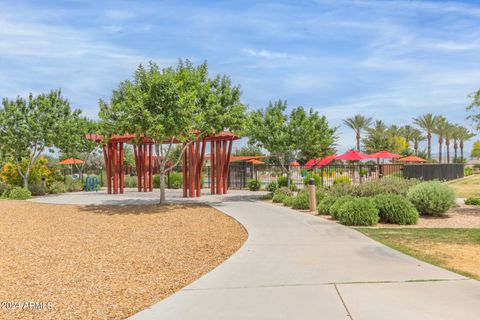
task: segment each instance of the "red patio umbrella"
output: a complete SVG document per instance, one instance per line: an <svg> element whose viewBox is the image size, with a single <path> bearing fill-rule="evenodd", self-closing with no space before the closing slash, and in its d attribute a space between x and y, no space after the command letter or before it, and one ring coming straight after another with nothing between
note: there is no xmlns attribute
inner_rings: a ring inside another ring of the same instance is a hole
<svg viewBox="0 0 480 320"><path fill-rule="evenodd" d="M396 160L399 162L405 162L422 163L427 162L426 160L417 156L413 156L413 155L411 156L403 157L403 158Z"/></svg>
<svg viewBox="0 0 480 320"><path fill-rule="evenodd" d="M389 151L382 150L371 154L370 153L369 158L386 159L398 158L402 157L401 155L389 152Z"/></svg>
<svg viewBox="0 0 480 320"><path fill-rule="evenodd" d="M304 166L305 170L306 169L310 168L318 163L321 159L322 158L319 158L315 159L311 159L306 162Z"/></svg>
<svg viewBox="0 0 480 320"><path fill-rule="evenodd" d="M320 168L321 166L326 165L335 159L337 156L338 155L335 154L327 156L322 159L316 164L316 168Z"/></svg>
<svg viewBox="0 0 480 320"><path fill-rule="evenodd" d="M291 162L290 166L293 167L300 167L300 164L296 161L292 161L294 162Z"/></svg>
<svg viewBox="0 0 480 320"><path fill-rule="evenodd" d="M368 158L370 157L366 154L356 150L352 150L348 152L336 157L335 159L337 160L356 161L363 160Z"/></svg>

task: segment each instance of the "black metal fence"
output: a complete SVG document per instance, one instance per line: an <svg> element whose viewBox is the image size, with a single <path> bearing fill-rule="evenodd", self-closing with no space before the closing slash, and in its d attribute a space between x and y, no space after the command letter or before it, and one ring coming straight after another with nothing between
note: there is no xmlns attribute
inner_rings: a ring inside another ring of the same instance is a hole
<svg viewBox="0 0 480 320"><path fill-rule="evenodd" d="M403 169L403 173L405 178L415 178L423 180L452 180L464 177L464 164L423 164L415 165L411 164L409 165L405 165Z"/></svg>
<svg viewBox="0 0 480 320"><path fill-rule="evenodd" d="M464 171L464 164L388 164L366 165L326 165L321 168L316 168L307 170L300 167L294 167L290 168L290 182L301 189L312 173L322 178L320 183L324 186L328 186L332 185L337 181L350 182L354 184L358 184L381 178L397 179L412 178L423 180L448 180L457 179L463 177ZM282 171L281 166L266 164L258 165L242 162L233 162L230 166L228 181L229 188L234 189L243 189L248 187L248 180L252 179L256 179L260 181L263 189L272 181L277 181L279 177L286 176ZM204 167L204 187L210 187L210 167Z"/></svg>

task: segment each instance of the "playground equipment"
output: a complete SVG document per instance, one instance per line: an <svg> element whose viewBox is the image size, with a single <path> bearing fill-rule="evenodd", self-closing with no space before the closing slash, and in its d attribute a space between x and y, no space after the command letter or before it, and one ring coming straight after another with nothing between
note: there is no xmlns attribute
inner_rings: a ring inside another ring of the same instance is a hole
<svg viewBox="0 0 480 320"><path fill-rule="evenodd" d="M97 176L87 176L85 184L85 190L86 192L90 191L94 191L94 189L97 193L99 189L99 181Z"/></svg>

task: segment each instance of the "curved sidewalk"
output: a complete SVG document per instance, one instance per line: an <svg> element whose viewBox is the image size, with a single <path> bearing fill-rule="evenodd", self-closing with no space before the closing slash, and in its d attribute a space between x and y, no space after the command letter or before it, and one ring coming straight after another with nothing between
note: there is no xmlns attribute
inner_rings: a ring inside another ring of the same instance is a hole
<svg viewBox="0 0 480 320"><path fill-rule="evenodd" d="M286 208L265 203L245 200L233 201L211 203L211 205L236 219L245 226L249 234L248 240L240 250L220 266L183 289L149 308L131 317L135 320L146 319L209 319L303 319L356 319L407 319L411 320L446 319L478 319L480 312L480 282L476 281L422 262L388 248L347 227Z"/></svg>

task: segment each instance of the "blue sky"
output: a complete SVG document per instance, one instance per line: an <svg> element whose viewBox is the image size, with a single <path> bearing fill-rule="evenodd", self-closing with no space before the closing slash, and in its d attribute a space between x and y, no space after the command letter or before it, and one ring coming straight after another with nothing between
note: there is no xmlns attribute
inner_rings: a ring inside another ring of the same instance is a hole
<svg viewBox="0 0 480 320"><path fill-rule="evenodd" d="M340 125L343 118L359 113L383 120L389 124L403 125L409 123L412 117L429 112L443 114L453 121L467 126L465 107L469 102L468 95L480 88L480 1L449 2L439 1L198 1L47 1L18 1L0 1L0 96L11 98L31 92L37 93L60 87L74 107L82 108L87 116L96 117L99 98L108 98L113 88L123 79L130 78L137 65L152 60L163 66L175 64L178 58L187 58L198 63L207 60L212 73L226 73L243 88L243 100L252 109L266 106L269 100L286 99L291 107L300 105L313 108L327 116L331 125ZM354 146L354 134L347 128L340 126L339 150Z"/></svg>

